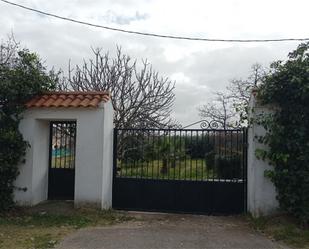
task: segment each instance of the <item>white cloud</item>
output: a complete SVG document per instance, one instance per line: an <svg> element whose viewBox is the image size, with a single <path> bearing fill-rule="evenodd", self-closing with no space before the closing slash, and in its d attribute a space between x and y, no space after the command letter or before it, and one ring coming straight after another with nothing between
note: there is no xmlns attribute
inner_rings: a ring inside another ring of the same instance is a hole
<svg viewBox="0 0 309 249"><path fill-rule="evenodd" d="M223 91L230 79L237 77L245 77L249 72L251 64L258 62L267 65L272 61L278 59L284 59L288 52L297 47L297 42L287 43L246 44L194 42L163 39L124 34L74 24L33 13L0 2L0 38L5 38L8 33L14 31L16 38L30 49L39 53L49 66L67 68L69 58L73 63L80 63L82 59L91 57L91 47L100 47L107 51L115 52L116 45L121 45L124 51L138 60L146 57L160 73L176 81L176 98L173 113L184 125L198 119L196 108L210 99L213 91ZM241 39L291 37L305 37L309 35L305 33L309 19L308 11L309 1L305 0L220 0L216 1L208 0L187 1L183 0L109 0L105 1L93 0L44 1L40 0L15 0L16 2L53 13L94 23L133 30L185 36L195 36L209 38L220 38Z"/></svg>

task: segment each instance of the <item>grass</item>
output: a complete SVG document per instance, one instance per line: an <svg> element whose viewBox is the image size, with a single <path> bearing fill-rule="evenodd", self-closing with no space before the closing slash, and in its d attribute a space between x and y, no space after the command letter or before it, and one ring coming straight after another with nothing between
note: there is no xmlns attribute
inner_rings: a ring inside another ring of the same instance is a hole
<svg viewBox="0 0 309 249"><path fill-rule="evenodd" d="M299 222L295 219L289 216L285 215L278 216L266 217L255 218L249 217L250 222L253 228L263 233L274 240L283 242L293 248L309 248L309 230L304 229L300 228Z"/></svg>
<svg viewBox="0 0 309 249"><path fill-rule="evenodd" d="M219 177L218 170L207 166L205 160L201 159L189 159L185 160L176 160L173 168L172 165L173 161L168 163L167 171L164 175L161 171L163 164L163 160L141 161L136 161L132 163L118 161L118 166L120 167L119 176L126 177L148 178L155 179L166 179L189 180L196 180L219 179L224 179L224 177ZM235 169L233 175L237 173ZM237 177L232 178L237 180Z"/></svg>
<svg viewBox="0 0 309 249"><path fill-rule="evenodd" d="M215 176L213 170L206 167L205 160L199 159L194 159L190 160L175 161L175 167L172 167L170 162L167 168L167 173L163 174L162 175L161 171L163 164L163 160L155 160L147 162L145 161L137 161L131 164L127 163L123 163L119 162L118 165L120 165L121 170L119 174L122 176L135 177L135 176L139 177L148 178L169 179L173 179L173 178L186 180L195 179L199 180L212 178Z"/></svg>
<svg viewBox="0 0 309 249"><path fill-rule="evenodd" d="M41 249L54 248L57 243L65 236L81 228L92 226L105 226L124 222L133 219L133 218L118 212L112 211L103 211L89 208L87 209L80 209L66 208L62 210L49 211L53 209L47 207L46 211L39 210L31 208L21 208L9 213L3 214L0 215L0 248L7 249L31 249L29 248Z"/></svg>
<svg viewBox="0 0 309 249"><path fill-rule="evenodd" d="M72 156L52 156L52 158L51 162L52 168L74 168L74 157Z"/></svg>

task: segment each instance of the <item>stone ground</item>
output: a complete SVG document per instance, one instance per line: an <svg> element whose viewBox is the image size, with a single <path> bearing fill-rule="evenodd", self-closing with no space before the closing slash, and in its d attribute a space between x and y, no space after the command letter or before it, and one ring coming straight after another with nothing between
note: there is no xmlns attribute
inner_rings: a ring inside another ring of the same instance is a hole
<svg viewBox="0 0 309 249"><path fill-rule="evenodd" d="M78 231L68 236L58 245L57 249L177 249L203 249L207 248L216 249L222 248L239 249L268 249L289 248L281 244L272 241L261 234L253 230L243 216L208 216L188 215L170 214L144 213L132 212L130 214L137 218L132 221L118 225L107 227L86 228Z"/></svg>

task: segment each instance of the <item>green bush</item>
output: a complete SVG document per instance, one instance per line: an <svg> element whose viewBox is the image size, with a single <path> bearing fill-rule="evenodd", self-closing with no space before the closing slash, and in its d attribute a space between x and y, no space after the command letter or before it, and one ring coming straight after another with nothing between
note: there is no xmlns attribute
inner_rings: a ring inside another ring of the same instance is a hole
<svg viewBox="0 0 309 249"><path fill-rule="evenodd" d="M0 54L0 211L6 210L13 206L13 200L14 182L18 174L18 164L23 161L27 146L27 142L23 138L18 128L22 113L24 109L24 103L33 96L43 91L46 91L55 88L54 80L47 74L45 69L42 65L37 55L24 49L20 50L17 44L10 40L9 42L0 44L2 51L8 51Z"/></svg>
<svg viewBox="0 0 309 249"><path fill-rule="evenodd" d="M277 189L277 198L282 209L299 218L304 225L309 225L309 103L309 43L299 45L296 50L289 54L288 60L284 62L280 61L276 62L271 65L271 71L265 78L258 92L258 99L262 104L266 105L270 104L276 107L271 114L263 114L256 122L262 125L266 130L266 135L258 138L260 142L265 144L270 148L267 150L257 150L256 155L262 159L267 160L274 166L274 170L265 172L266 176L270 177Z"/></svg>
<svg viewBox="0 0 309 249"><path fill-rule="evenodd" d="M239 155L232 155L226 156L222 155L220 156L216 156L215 159L215 165L216 169L217 177L221 179L240 179L242 176L242 174L241 159Z"/></svg>
<svg viewBox="0 0 309 249"><path fill-rule="evenodd" d="M18 122L9 117L5 115L0 115L0 210L4 210L10 208L13 204L13 184L18 174L17 164L19 163L22 156L24 156L25 151L27 144L23 139L22 135L18 132Z"/></svg>
<svg viewBox="0 0 309 249"><path fill-rule="evenodd" d="M205 159L207 168L208 170L210 169L214 169L215 165L215 157L216 153L213 151L206 153Z"/></svg>

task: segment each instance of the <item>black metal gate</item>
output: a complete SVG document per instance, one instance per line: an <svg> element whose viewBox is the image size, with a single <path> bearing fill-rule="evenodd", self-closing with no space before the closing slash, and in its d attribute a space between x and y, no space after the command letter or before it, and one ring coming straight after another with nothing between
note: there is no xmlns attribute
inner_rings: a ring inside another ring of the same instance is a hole
<svg viewBox="0 0 309 249"><path fill-rule="evenodd" d="M209 127L205 129L114 129L114 166L113 189L113 208L118 209L156 211L219 214L238 214L246 211L246 151L247 133L245 129L214 129Z"/></svg>
<svg viewBox="0 0 309 249"><path fill-rule="evenodd" d="M70 200L74 199L75 171L75 155L76 133L76 122L70 121L59 121L55 122L50 122L50 143L49 156L50 160L49 165L48 188L48 199L66 200Z"/></svg>

